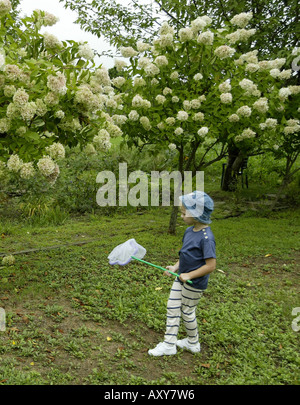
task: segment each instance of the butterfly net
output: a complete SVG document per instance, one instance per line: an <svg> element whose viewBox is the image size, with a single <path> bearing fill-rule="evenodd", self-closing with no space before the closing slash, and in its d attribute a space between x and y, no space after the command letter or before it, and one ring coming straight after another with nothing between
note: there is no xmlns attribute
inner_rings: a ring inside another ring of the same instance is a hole
<svg viewBox="0 0 300 405"><path fill-rule="evenodd" d="M120 265L124 265L128 264L131 260L133 255L134 256L139 259L141 259L145 256L146 252L146 249L135 241L135 239L131 239L115 247L109 255L108 257L109 261L109 264L113 265L117 264Z"/></svg>

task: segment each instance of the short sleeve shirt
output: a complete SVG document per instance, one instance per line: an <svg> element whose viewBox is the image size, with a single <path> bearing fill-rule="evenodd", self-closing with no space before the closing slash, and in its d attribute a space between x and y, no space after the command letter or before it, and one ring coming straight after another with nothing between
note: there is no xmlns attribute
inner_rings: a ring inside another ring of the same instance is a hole
<svg viewBox="0 0 300 405"><path fill-rule="evenodd" d="M181 250L179 252L179 269L178 274L190 272L199 268L206 264L205 259L212 258L216 258L216 245L213 233L210 227L207 227L197 232L193 231L193 227L186 228L183 238L183 242ZM209 276L209 273L207 275L193 279L193 287L203 290L207 288Z"/></svg>

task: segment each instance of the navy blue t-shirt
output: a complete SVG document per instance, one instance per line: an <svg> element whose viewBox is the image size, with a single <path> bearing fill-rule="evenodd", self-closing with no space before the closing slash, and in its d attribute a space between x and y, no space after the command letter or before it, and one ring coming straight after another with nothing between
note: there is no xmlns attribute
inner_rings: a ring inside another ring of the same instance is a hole
<svg viewBox="0 0 300 405"><path fill-rule="evenodd" d="M210 227L207 227L199 231L195 232L192 225L186 229L183 238L183 244L181 249L179 252L179 269L178 274L185 273L195 270L206 264L205 259L212 258L216 258L216 245L213 233ZM193 287L202 290L206 289L208 284L209 274L204 276L192 279Z"/></svg>

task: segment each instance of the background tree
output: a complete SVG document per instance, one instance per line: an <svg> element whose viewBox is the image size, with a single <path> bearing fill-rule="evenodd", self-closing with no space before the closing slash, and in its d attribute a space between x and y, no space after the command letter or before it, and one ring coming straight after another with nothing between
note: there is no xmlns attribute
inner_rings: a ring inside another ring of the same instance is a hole
<svg viewBox="0 0 300 405"><path fill-rule="evenodd" d="M242 13L235 16L219 30L211 27L212 20L207 16L198 17L188 26L179 30L177 38L173 27L164 21L157 38L151 43L138 41L135 47L121 47L122 56L129 59L129 66L117 65L123 75L113 79L114 85L120 89L123 101L123 122L122 129L128 145L157 145L177 151L177 167L183 178L183 172L189 170L195 173L223 158L231 144L235 144L241 152L241 156L260 153L265 147L265 142L274 149L277 139L276 134L293 134L295 149L299 138L299 126L296 119L298 105L294 103L299 96L300 86L282 87L282 82L292 74L291 70L282 69L286 62L286 58L277 58L273 60L258 60L258 50L252 48L250 39L255 34L255 30L245 28L252 17L252 13ZM249 42L249 52L241 53L236 45ZM170 232L175 232L176 205L170 223ZM208 159L208 152L215 148L215 157ZM283 148L290 143L283 137L285 143L280 142ZM278 121L279 113L283 114L282 119ZM292 127L289 131L286 126Z"/></svg>
<svg viewBox="0 0 300 405"><path fill-rule="evenodd" d="M59 171L57 161L64 156L64 146L86 145L90 143L101 149L109 147L109 137L120 132L119 128L108 120L105 112L109 107L110 111L118 110L118 106L108 73L105 68L94 66L94 53L87 43L81 44L71 41L61 41L53 35L46 33L42 36L39 32L41 27L55 24L57 20L55 16L37 9L30 17L19 19L12 12L12 5L9 0L0 0L0 162L0 171L5 169L24 178L31 178L37 170L54 183Z"/></svg>
<svg viewBox="0 0 300 405"><path fill-rule="evenodd" d="M233 16L242 12L253 12L253 17L248 28L256 28L255 41L255 47L259 52L259 56L266 55L273 57L280 56L279 52L286 56L289 50L296 46L300 35L299 18L300 8L298 0L240 0L186 0L178 1L170 0L138 1L134 0L128 1L126 6L115 0L110 1L102 0L93 0L88 2L81 0L60 0L67 7L79 13L76 22L85 30L105 39L112 45L116 47L133 45L137 40L146 39L152 40L156 35L163 21L167 21L177 32L201 15L209 15L212 19L212 28L219 27L230 20Z"/></svg>
<svg viewBox="0 0 300 405"><path fill-rule="evenodd" d="M215 0L186 0L182 1L166 0L155 0L150 2L130 1L127 6L122 5L116 1L94 0L87 3L80 0L59 0L65 3L65 6L77 11L78 15L77 23L85 30L105 39L112 45L117 47L134 45L138 40L146 39L151 40L155 38L162 23L167 20L177 33L184 27L201 15L209 15L212 19L212 28L223 27L228 23L233 16L242 12L251 12L253 17L249 23L248 29L255 29L252 45L257 51L258 57L267 59L288 58L292 51L297 45L300 32L299 16L300 8L298 0L243 0L239 1ZM238 173L245 158L249 156L250 151L241 150L239 145L232 138L228 143L227 151L228 157L224 179L222 185L223 190L234 190ZM287 79L286 86L293 85L300 85L299 72ZM238 52L245 53L247 48L242 42L235 45ZM290 69L290 65L286 64L286 69Z"/></svg>

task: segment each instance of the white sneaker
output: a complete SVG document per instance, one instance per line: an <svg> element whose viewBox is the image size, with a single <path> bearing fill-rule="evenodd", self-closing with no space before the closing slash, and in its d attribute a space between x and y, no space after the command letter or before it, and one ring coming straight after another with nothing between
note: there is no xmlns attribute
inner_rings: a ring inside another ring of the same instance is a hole
<svg viewBox="0 0 300 405"><path fill-rule="evenodd" d="M175 343L173 346L164 342L161 342L153 349L148 350L148 354L154 356L172 355L176 354L177 351Z"/></svg>
<svg viewBox="0 0 300 405"><path fill-rule="evenodd" d="M194 344L189 343L188 338L184 338L186 339L178 340L177 339L176 345L181 348L184 349L186 349L194 353L200 352L201 348L200 347L200 343L198 342Z"/></svg>

